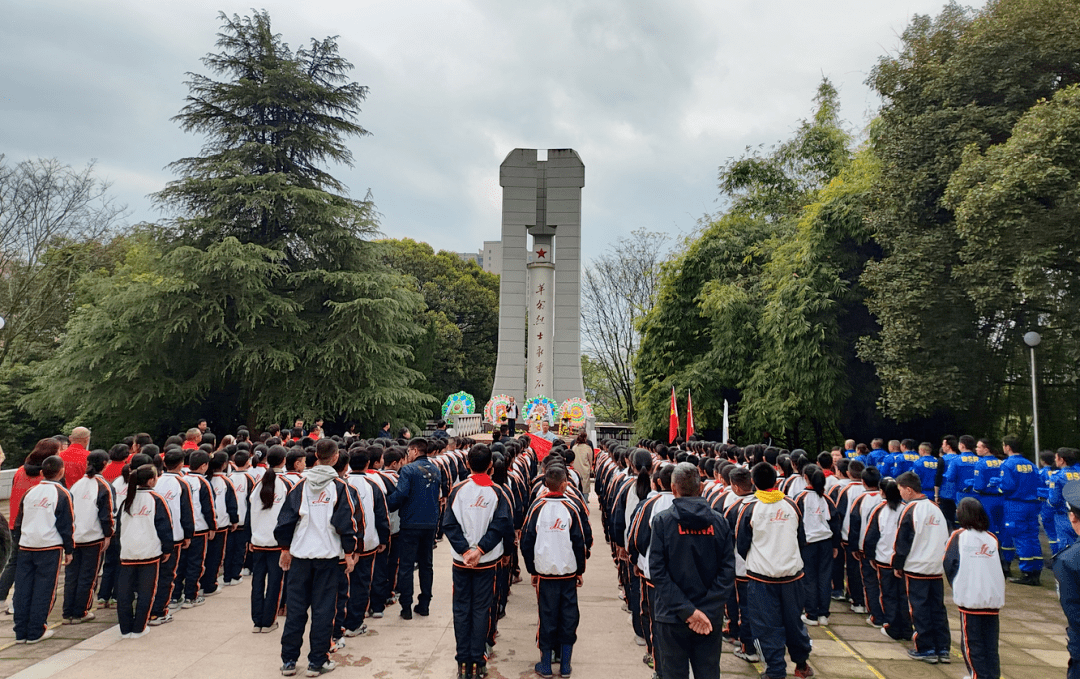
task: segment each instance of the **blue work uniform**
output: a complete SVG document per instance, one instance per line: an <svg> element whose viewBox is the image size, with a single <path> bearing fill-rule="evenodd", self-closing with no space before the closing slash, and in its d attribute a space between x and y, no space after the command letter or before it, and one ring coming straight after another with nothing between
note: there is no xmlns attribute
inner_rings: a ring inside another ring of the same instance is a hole
<svg viewBox="0 0 1080 679"><path fill-rule="evenodd" d="M866 462L867 466L875 466L879 468L889 454L886 450L877 448L870 451L870 453L866 456L867 460Z"/></svg>
<svg viewBox="0 0 1080 679"><path fill-rule="evenodd" d="M1039 491L1042 485L1039 473L1032 462L1020 455L1011 455L1000 464L1001 475L998 484L1002 495L1005 538L1010 539L1020 562L1021 573L1037 572L1042 570L1042 549L1039 540L1038 524L1039 510L1042 502L1039 496Z"/></svg>
<svg viewBox="0 0 1080 679"><path fill-rule="evenodd" d="M1065 484L1071 481L1080 480L1080 465L1075 465L1070 467L1060 468L1050 474L1048 501L1054 512L1054 519L1058 542L1057 547L1059 552L1065 550L1076 541L1077 537L1068 518L1066 503L1062 493Z"/></svg>
<svg viewBox="0 0 1080 679"><path fill-rule="evenodd" d="M911 470L919 477L922 485L922 489L928 496L932 496L939 462L936 458L930 455L924 456L916 456L915 460L912 464Z"/></svg>
<svg viewBox="0 0 1080 679"><path fill-rule="evenodd" d="M975 468L979 460L978 456L974 452L968 451L959 453L955 459L950 463L945 475L946 480L952 483L955 489L954 501L958 504L963 498L973 496L972 487L975 475Z"/></svg>

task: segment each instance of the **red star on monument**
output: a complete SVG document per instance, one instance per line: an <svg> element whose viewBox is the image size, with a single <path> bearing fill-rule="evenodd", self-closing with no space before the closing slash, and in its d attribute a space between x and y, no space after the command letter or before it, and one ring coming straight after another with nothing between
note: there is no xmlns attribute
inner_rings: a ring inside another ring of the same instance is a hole
<svg viewBox="0 0 1080 679"><path fill-rule="evenodd" d="M542 248L538 250L536 254L537 254L539 258L545 258L547 253L544 249L542 249Z"/></svg>

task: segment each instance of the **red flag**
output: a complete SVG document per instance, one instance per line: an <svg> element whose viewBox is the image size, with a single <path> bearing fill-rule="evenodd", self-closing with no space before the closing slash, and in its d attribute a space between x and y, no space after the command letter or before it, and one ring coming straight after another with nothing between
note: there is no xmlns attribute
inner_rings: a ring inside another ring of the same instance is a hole
<svg viewBox="0 0 1080 679"><path fill-rule="evenodd" d="M550 451L552 447L552 443L529 432L530 442L531 440L530 447L536 452L537 460L540 461L544 459Z"/></svg>
<svg viewBox="0 0 1080 679"><path fill-rule="evenodd" d="M679 419L677 409L676 399L674 385L672 388L670 409L669 422L669 444L673 443L678 436L679 424Z"/></svg>
<svg viewBox="0 0 1080 679"><path fill-rule="evenodd" d="M686 434L687 439L694 435L695 432L694 428L692 404L691 394L689 390L688 391L687 423Z"/></svg>

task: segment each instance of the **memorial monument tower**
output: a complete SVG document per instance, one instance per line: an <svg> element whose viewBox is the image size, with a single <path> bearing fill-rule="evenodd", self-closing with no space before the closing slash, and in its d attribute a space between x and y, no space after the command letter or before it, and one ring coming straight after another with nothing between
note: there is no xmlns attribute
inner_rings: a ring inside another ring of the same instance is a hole
<svg viewBox="0 0 1080 679"><path fill-rule="evenodd" d="M539 160L536 149L514 149L500 166L500 184L503 189L499 343L493 393L513 396L520 402L541 394L560 402L585 395L581 370L580 323L580 236L581 190L584 185L584 165L574 149L549 149L546 160Z"/></svg>

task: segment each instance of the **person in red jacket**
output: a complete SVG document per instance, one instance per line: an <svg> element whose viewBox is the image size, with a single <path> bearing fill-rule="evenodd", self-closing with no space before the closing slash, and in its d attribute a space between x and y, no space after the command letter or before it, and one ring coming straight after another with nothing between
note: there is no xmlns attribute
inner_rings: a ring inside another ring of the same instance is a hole
<svg viewBox="0 0 1080 679"><path fill-rule="evenodd" d="M82 426L74 428L69 436L70 443L68 447L59 453L59 457L64 461L65 475L64 483L66 488L70 488L86 474L86 460L89 454L88 448L91 436L91 430Z"/></svg>

